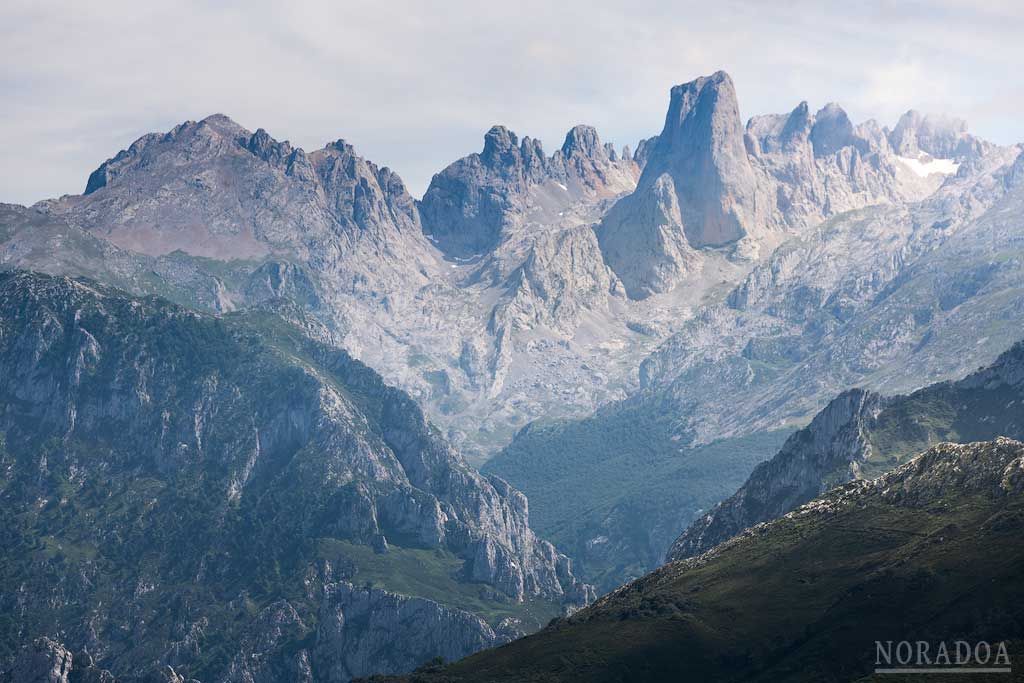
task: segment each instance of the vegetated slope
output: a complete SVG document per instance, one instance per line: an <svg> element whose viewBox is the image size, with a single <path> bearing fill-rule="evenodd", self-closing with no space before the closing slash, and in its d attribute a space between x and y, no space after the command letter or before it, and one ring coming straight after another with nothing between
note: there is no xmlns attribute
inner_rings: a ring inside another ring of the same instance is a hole
<svg viewBox="0 0 1024 683"><path fill-rule="evenodd" d="M501 480L477 474L439 435L410 398L344 352L314 339L325 332L293 305L279 304L288 322L270 308L218 317L196 313L155 297L138 298L93 282L14 271L0 274L0 544L0 670L37 636L48 636L117 675L131 679L165 665L200 681L270 679L336 681L380 671L402 671L434 656L465 654L541 624L562 608L582 605L591 592L572 577L569 561L528 529L525 498Z"/></svg>
<svg viewBox="0 0 1024 683"><path fill-rule="evenodd" d="M962 380L938 383L905 396L886 397L859 389L843 393L829 404L807 427L794 434L771 460L758 466L738 491L695 522L677 540L668 556L673 560L700 554L752 525L774 519L811 500L833 486L853 479L874 477L906 461L911 456L940 441L975 441L999 437L1024 438L1024 343L1017 343L988 367L976 371Z"/></svg>
<svg viewBox="0 0 1024 683"><path fill-rule="evenodd" d="M758 527L700 557L672 563L602 599L594 605L535 634L435 671L426 670L402 680L424 682L577 681L851 681L870 676L876 665L876 641L928 641L935 652L938 641L1009 641L1011 662L1018 662L1024 630L1024 583L1019 579L1024 547L1019 531L1024 520L1024 443L1003 439L966 445L942 444L875 481L858 481L842 486L779 520Z"/></svg>
<svg viewBox="0 0 1024 683"><path fill-rule="evenodd" d="M729 439L699 447L684 447L669 437L668 418L645 409L616 413L613 419L602 419L602 414L583 420L532 424L520 432L509 446L484 465L482 470L502 477L527 495L531 506L531 525L574 559L574 570L604 593L659 566L679 530L730 493L758 464L774 454L789 432L774 432Z"/></svg>

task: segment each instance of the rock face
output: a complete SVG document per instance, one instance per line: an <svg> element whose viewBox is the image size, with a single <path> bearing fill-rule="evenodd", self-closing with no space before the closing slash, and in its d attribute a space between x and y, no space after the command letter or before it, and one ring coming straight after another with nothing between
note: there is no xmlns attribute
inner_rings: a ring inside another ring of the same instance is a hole
<svg viewBox="0 0 1024 683"><path fill-rule="evenodd" d="M587 311L607 309L608 295L615 282L615 277L603 263L597 241L590 227L581 226L538 236L521 266L508 278L506 294L494 309L490 323L493 329L529 330L543 325L571 336Z"/></svg>
<svg viewBox="0 0 1024 683"><path fill-rule="evenodd" d="M704 495L733 476L744 481L750 471L737 474L737 467L756 450L745 446L717 456L714 482L704 479L700 466L665 469L653 463L684 459L696 449L805 426L838 394L856 385L883 396L911 392L926 384L963 377L980 365L988 364L1019 339L1024 319L1019 216L1024 214L1020 148L984 148L982 155L964 157L956 174L925 200L874 205L838 215L786 242L726 293L723 303L693 307L678 323L677 330L640 364L640 388L589 417L548 428L525 428L495 463L496 470L535 500L535 518L548 530L547 507L537 508L539 480L520 470L524 461L572 491L600 491L597 481L620 489L618 476L605 476L599 453L646 480L629 484L639 491L671 491L618 509L608 520L633 518L621 513L645 506L651 525L614 534L604 531L625 528L620 524L606 524L601 508L581 508L557 520L560 533L582 527L594 530L581 540L595 542L594 549L571 538L557 537L559 548L571 548L578 567L589 568L600 550L608 567L628 567L642 555L636 541L671 520L682 520L681 530L707 512ZM792 117L801 125L785 126L787 117L754 125L764 150L784 150L798 143L817 168L839 157L814 160L809 138L813 116L799 108ZM587 465L564 469L553 466L586 443ZM670 516L654 510L656 500L677 500ZM818 492L825 484L819 479L805 485ZM681 495L704 481L697 496ZM993 438L999 432L979 432L976 439ZM843 186L829 181L830 192Z"/></svg>
<svg viewBox="0 0 1024 683"><path fill-rule="evenodd" d="M4 679L12 682L25 683L69 683L73 659L72 654L60 644L46 637L40 637L25 647L16 660L13 667L4 675Z"/></svg>
<svg viewBox="0 0 1024 683"><path fill-rule="evenodd" d="M842 483L875 476L902 463L908 456L939 441L991 439L1001 435L1024 439L1024 411L1019 407L1024 399L1024 343L1018 343L999 357L995 363L958 381L936 384L909 395L884 398L871 392L852 390L837 397L803 429L795 433L772 459L758 466L744 485L734 494L691 525L674 544L667 557L672 560L696 556L759 523L776 519Z"/></svg>
<svg viewBox="0 0 1024 683"><path fill-rule="evenodd" d="M819 496L832 487L856 477L858 464L867 459L871 449L867 426L880 410L881 397L870 392L853 390L838 397L813 419L810 425L794 434L772 459L758 466L744 485L732 496L692 524L674 543L667 556L669 561L698 555L725 540L758 523L774 519Z"/></svg>
<svg viewBox="0 0 1024 683"><path fill-rule="evenodd" d="M526 221L537 220L539 213L549 222L556 218L555 213L584 197L597 198L611 196L630 190L635 186L637 166L629 156L619 157L614 150L602 144L594 127L579 125L569 131L561 148L550 157L546 156L539 141L526 136L521 140L504 126L494 126L486 133L483 151L456 161L434 177L420 205L424 229L446 255L464 259L488 253L521 229Z"/></svg>
<svg viewBox="0 0 1024 683"><path fill-rule="evenodd" d="M745 151L735 91L730 77L722 71L714 75L672 88L664 128L651 147L635 193L617 203L597 230L606 261L622 280L630 297L638 298L669 289L692 266L694 249L735 243L765 222L757 199L758 185Z"/></svg>
<svg viewBox="0 0 1024 683"><path fill-rule="evenodd" d="M313 661L323 680L343 681L380 672L380 658L385 651L392 668L398 671L409 671L424 663L422 653L431 652L447 661L454 661L477 651L503 644L512 638L510 632L497 633L482 619L468 613L449 609L429 600L399 596L377 589L357 589L345 582L328 586L319 616Z"/></svg>
<svg viewBox="0 0 1024 683"><path fill-rule="evenodd" d="M1024 549L1019 534L1024 498L1024 443L1002 438L987 442L938 445L876 480L854 482L837 488L780 519L759 526L701 556L670 564L605 596L590 607L529 637L434 671L415 675L418 682L607 681L642 673L643 681L697 680L715 682L754 680L797 682L811 680L859 680L871 676L878 660L863 642L867 632L884 642L925 640L935 653L938 641L1004 642L1003 666L1019 658L1023 591L1018 575ZM954 664L932 658L931 665L954 668Z"/></svg>
<svg viewBox="0 0 1024 683"><path fill-rule="evenodd" d="M91 656L85 651L74 655L56 640L43 636L22 647L16 655L12 666L8 670L0 671L0 680L4 683L119 683L109 671L97 667ZM165 666L152 671L144 680L149 681L169 681L169 683L188 683L170 668ZM165 672L169 677L161 676Z"/></svg>
<svg viewBox="0 0 1024 683"><path fill-rule="evenodd" d="M674 288L679 282L699 276L702 264L701 249L729 246L738 258L757 258L762 248L772 249L786 234L807 229L832 215L872 204L908 201L925 197L937 188L942 176L924 180L893 154L886 132L871 121L855 126L841 107L832 102L812 116L805 101L788 115L756 116L742 127L734 85L727 74L721 72L672 88L664 130L645 152L646 163L635 192L618 203L604 218L598 230L605 259L622 281L630 298L642 298ZM951 156L962 157L975 153L967 137ZM943 137L930 124L921 126L923 139L930 140ZM892 135L909 140L913 135L909 122ZM935 150L946 152L949 147L936 143Z"/></svg>
<svg viewBox="0 0 1024 683"><path fill-rule="evenodd" d="M929 116L915 110L910 110L903 115L888 137L894 151L901 156L917 158L920 153L925 153L935 158L962 158L976 154L979 145L978 141L967 134L967 123L960 119Z"/></svg>
<svg viewBox="0 0 1024 683"><path fill-rule="evenodd" d="M883 130L873 120L855 126L837 103L829 103L815 114L811 114L806 102L802 102L788 115L755 116L747 123L744 143L755 164L765 173L774 189L774 221L784 229L800 231L820 223L833 215L875 204L896 204L923 198L937 188L942 178L941 174L930 179L922 179L897 158Z"/></svg>
<svg viewBox="0 0 1024 683"><path fill-rule="evenodd" d="M283 600L269 606L258 616L255 627L241 642L241 648L220 680L224 683L274 683L282 680L311 683L318 681L342 682L374 675L384 670L410 671L424 663L423 653L428 652L447 661L459 659L479 650L503 644L518 634L507 630L496 633L483 619L464 611L448 608L430 600L402 596L379 589L361 589L343 581L324 584L314 626L303 621L298 612L289 602ZM286 644L300 640L308 646L291 652Z"/></svg>
<svg viewBox="0 0 1024 683"><path fill-rule="evenodd" d="M396 175L357 156L351 146L340 140L310 154L273 139L262 128L252 134L225 116L216 114L197 122L185 122L165 134L148 134L102 165L90 176L84 196L50 203L48 209L73 224L105 237L118 246L154 256L180 249L190 254L226 260L282 254L327 266L354 251L374 252L394 258L416 256L420 229L414 202Z"/></svg>
<svg viewBox="0 0 1024 683"><path fill-rule="evenodd" d="M529 530L526 498L497 477L485 477L466 465L405 393L386 386L372 370L266 309L220 318L196 313L155 298L140 299L92 282L9 271L0 275L0 493L3 525L19 530L4 539L3 555L19 558L0 591L2 611L23 613L19 628L29 635L59 628L68 647L85 648L116 676L137 676L159 663L202 680L218 680L227 673L225 657L249 647L291 652L323 603L327 585L358 577L362 569L401 582L396 563L423 553L451 569L423 567L425 582L449 582L452 590L437 597L459 601L460 584L476 585L486 603L507 611L528 600L574 608L586 603L593 591L573 578L569 560ZM419 605L436 614L431 630L466 637L446 646L464 653L495 638L489 626L470 636L480 620L460 610ZM380 671L395 670L418 653L428 660L441 636L416 631L424 624L407 626L407 648L399 660L379 659ZM389 539L388 552L374 562L367 559L381 536ZM203 655L209 643L220 643L219 656ZM312 681L340 680L318 672L314 663ZM11 630L1 637L12 644L24 638ZM437 623L450 618L454 624L445 632ZM344 633L359 631L357 618Z"/></svg>
<svg viewBox="0 0 1024 683"><path fill-rule="evenodd" d="M672 88L665 125L650 154L638 191L643 192L663 179L675 194L679 207L682 227L689 245L696 248L721 245L737 241L746 235L757 220L755 201L755 179L743 145L743 133L735 90L731 80L724 71Z"/></svg>
<svg viewBox="0 0 1024 683"><path fill-rule="evenodd" d="M818 229L780 247L729 293L724 304L703 307L640 366L642 388L633 399L664 407L669 400L677 417L676 435L699 443L809 419L833 396L848 387L860 385L883 393L909 392L925 383L960 376L993 359L1018 339L1018 298L1006 294L1017 289L1018 224L1013 217L1024 210L1024 193L1016 178L1021 159L1018 148L992 151L980 159L969 161L935 193L919 203L875 206L834 217ZM992 330L979 339L976 329Z"/></svg>

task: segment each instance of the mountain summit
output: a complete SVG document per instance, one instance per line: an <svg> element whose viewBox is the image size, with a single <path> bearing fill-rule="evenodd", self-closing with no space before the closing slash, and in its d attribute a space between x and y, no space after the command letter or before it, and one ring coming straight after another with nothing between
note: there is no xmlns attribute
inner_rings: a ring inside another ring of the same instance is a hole
<svg viewBox="0 0 1024 683"><path fill-rule="evenodd" d="M688 244L693 247L716 246L738 241L748 233L756 217L754 202L755 179L743 145L743 129L734 85L727 73L721 71L671 89L670 103L663 130L659 136L638 185L637 193L648 192L659 182L671 183L680 209L681 222Z"/></svg>
<svg viewBox="0 0 1024 683"><path fill-rule="evenodd" d="M597 229L605 260L623 281L627 292L634 299L671 288L679 277L695 266L694 249L734 243L746 236L757 222L760 204L755 200L758 185L744 149L743 132L734 85L727 73L721 71L672 88L664 128L653 144L635 192L617 203Z"/></svg>
<svg viewBox="0 0 1024 683"><path fill-rule="evenodd" d="M635 191L618 202L596 228L605 260L622 281L629 298L638 299L671 290L682 281L695 281L701 274L709 250L721 249L734 260L755 260L789 235L820 223L831 215L873 204L920 199L935 191L944 177L915 171L914 164L902 163L893 152L886 131L871 121L856 126L839 104L829 103L812 116L805 101L787 115L754 116L744 127L740 119L733 80L723 71L672 88L664 128L647 153L647 160ZM911 146L914 129L920 128L927 145L950 136L938 124L904 122L899 138ZM970 150L967 137L960 146L934 144L935 152L965 154Z"/></svg>
<svg viewBox="0 0 1024 683"><path fill-rule="evenodd" d="M529 222L557 223L561 212L581 198L611 196L634 189L637 167L628 155L618 155L610 145L602 144L596 130L592 126L577 125L568 132L562 147L549 157L545 155L540 141L527 136L521 139L504 126L495 125L486 133L482 152L459 159L434 176L420 204L424 230L447 256L464 259L494 251L502 241L514 236Z"/></svg>

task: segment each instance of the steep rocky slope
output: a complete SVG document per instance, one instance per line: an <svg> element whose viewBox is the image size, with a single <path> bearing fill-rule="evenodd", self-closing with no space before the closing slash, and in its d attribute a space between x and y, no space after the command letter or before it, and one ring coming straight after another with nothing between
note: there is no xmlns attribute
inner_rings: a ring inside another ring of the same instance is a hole
<svg viewBox="0 0 1024 683"><path fill-rule="evenodd" d="M558 609L582 606L592 592L573 577L569 561L529 529L526 498L498 478L482 476L464 463L405 393L387 386L371 369L323 341L331 333L293 304L270 302L263 309L214 318L153 298L135 298L97 283L14 271L0 274L0 504L4 565L0 574L4 662L37 636L51 636L119 676L138 676L165 665L200 680L279 680L343 681L355 675L407 669L433 656L455 657L508 638L516 629L536 627Z"/></svg>
<svg viewBox="0 0 1024 683"><path fill-rule="evenodd" d="M635 192L616 204L602 222L598 232L605 259L623 281L629 297L640 298L671 289L681 277L699 269L698 248L736 243L754 230L763 230L766 217L761 208L768 200L756 197L759 189L744 147L737 101L731 79L723 71L673 88L664 128L653 144Z"/></svg>
<svg viewBox="0 0 1024 683"><path fill-rule="evenodd" d="M974 441L1004 436L1024 439L1024 343L1018 343L998 358L994 364L958 381L935 384L906 396L885 397L863 390L848 391L835 399L804 428L793 435L772 459L758 466L740 489L690 526L673 545L668 559L679 559L697 555L759 523L776 519L839 484L856 479L871 478L902 463L907 457L939 441Z"/></svg>
<svg viewBox="0 0 1024 683"><path fill-rule="evenodd" d="M569 207L584 197L597 198L613 197L635 188L638 166L625 149L621 157L612 146L602 144L596 130L590 126L578 125L569 131L561 148L550 157L546 156L539 141L526 136L520 141L517 135L503 126L493 126L486 135L482 152L458 160L434 176L420 204L424 230L449 256L465 259L490 252L532 223L556 223Z"/></svg>
<svg viewBox="0 0 1024 683"><path fill-rule="evenodd" d="M963 134L959 139L973 151L933 195L919 202L875 206L839 215L781 246L717 304L698 308L678 324L680 329L641 364L639 390L581 420L539 423L521 431L488 467L528 493L542 527L575 557L584 571L602 568L592 579L604 585L608 568L626 580L647 551L651 529L664 529L672 520L695 519L706 509L707 494L772 451L748 445L805 424L834 397L850 385L887 393L910 392L928 383L959 377L992 360L1018 339L1024 318L1020 248L1024 227L1024 191L1020 150L988 147ZM606 486L615 487L622 475L603 468L604 452L623 467L639 493L626 509L643 508L651 521L647 529L629 529L609 522L624 517L607 506ZM689 456L713 445L722 478L699 486L705 479L686 465ZM602 505L573 505L574 497L547 496L548 481L558 481L565 490L591 492ZM586 444L585 465L569 469L561 465L579 445ZM675 462L681 465L669 472L657 463ZM641 493L668 490L656 500ZM815 481L808 496L819 493L822 483ZM654 568L661 558L655 558L639 568ZM675 500L675 507L658 507L660 501Z"/></svg>
<svg viewBox="0 0 1024 683"><path fill-rule="evenodd" d="M1019 254L1024 208L1024 158L1018 149L998 150L965 165L930 198L911 205L867 208L832 218L812 233L781 246L730 293L725 304L703 309L644 363L641 369L642 393L675 404L680 418L679 432L699 441L809 418L834 394L855 384L890 392L913 390L929 382L960 376L981 364L989 362L1018 338L1021 313Z"/></svg>
<svg viewBox="0 0 1024 683"><path fill-rule="evenodd" d="M764 256L791 233L801 231L833 215L872 204L900 202L923 198L940 185L942 173L922 177L893 153L886 133L873 120L855 127L839 104L829 104L812 117L805 101L787 116L757 116L742 127L734 84L726 72L719 72L672 88L664 128L652 145L635 191L613 206L598 228L602 251L632 299L670 290L700 274L708 247L727 247L732 258L747 260ZM899 131L901 140L926 122L907 120ZM977 154L967 145L954 149L959 158ZM918 161L917 148L909 152ZM926 129L921 139L931 140Z"/></svg>
<svg viewBox="0 0 1024 683"><path fill-rule="evenodd" d="M1024 443L1001 439L991 442L940 445L876 480L855 482L839 487L779 520L762 525L700 557L672 563L608 595L589 608L534 635L476 655L436 672L423 672L402 680L420 681L808 681L867 680L877 665L876 641L925 641L935 654L939 642L1006 643L1008 664L1016 665L1022 653L1024 586L1018 575L1024 553L1018 529L1024 516Z"/></svg>
<svg viewBox="0 0 1024 683"><path fill-rule="evenodd" d="M69 223L103 236L116 245L142 253L161 255L178 249L191 254L224 260L284 254L326 267L331 263L371 275L370 264L345 257L353 251L372 258L374 269L389 267L376 278L396 277L403 271L415 277L418 268L397 268L402 259L427 260L414 203L398 176L359 157L348 143L341 139L307 155L304 151L273 139L262 129L252 133L220 114L195 122L188 121L163 134L146 135L92 172L82 197L67 197L44 206L52 214L66 217Z"/></svg>

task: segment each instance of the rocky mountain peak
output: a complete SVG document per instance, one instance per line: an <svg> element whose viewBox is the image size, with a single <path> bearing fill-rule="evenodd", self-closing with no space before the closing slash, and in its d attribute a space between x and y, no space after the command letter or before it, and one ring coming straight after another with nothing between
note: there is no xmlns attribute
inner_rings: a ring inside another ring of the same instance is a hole
<svg viewBox="0 0 1024 683"><path fill-rule="evenodd" d="M805 141L809 138L812 125L812 122L807 101L802 101L789 115L780 136L781 141L784 147Z"/></svg>
<svg viewBox="0 0 1024 683"><path fill-rule="evenodd" d="M966 155L970 149L970 137L967 133L967 122L961 119L941 116L926 115L916 110L909 110L901 117L889 136L890 144L898 155L915 158L922 152L936 158L952 158Z"/></svg>
<svg viewBox="0 0 1024 683"><path fill-rule="evenodd" d="M576 156L595 157L608 157L606 146L602 145L597 131L594 127L586 125L577 125L568 131L561 149L563 155L568 159Z"/></svg>
<svg viewBox="0 0 1024 683"><path fill-rule="evenodd" d="M228 146L235 144L240 138L244 139L243 146L247 144L251 134L224 114L213 114L199 121L185 121L164 134L152 133L142 136L126 149L101 164L88 178L84 194L88 195L114 182L143 155L152 154L158 149L176 148L187 152L190 156L208 158L223 151Z"/></svg>
<svg viewBox="0 0 1024 683"><path fill-rule="evenodd" d="M355 151L354 147L344 139L339 139L336 140L325 145L324 150L339 152L343 154L354 155Z"/></svg>
<svg viewBox="0 0 1024 683"><path fill-rule="evenodd" d="M244 130L242 126L225 114L217 112L209 115L199 121L199 125L213 128L223 132L233 133L240 130Z"/></svg>
<svg viewBox="0 0 1024 683"><path fill-rule="evenodd" d="M735 87L730 77L723 71L718 71L710 76L697 78L693 81L672 87L670 91L670 101L663 130L658 139L657 148L667 161L678 163L681 168L686 168L686 162L703 149L709 148L736 153L742 151L742 130Z"/></svg>
<svg viewBox="0 0 1024 683"><path fill-rule="evenodd" d="M698 219L690 222L687 236L693 246L725 243L739 238L745 232L729 202L717 202L718 197L708 197L701 191L711 189L738 194L733 199L747 199L748 184L753 182L743 143L743 131L734 84L728 74L720 72L672 88L664 127L657 139L639 184L639 191L656 180L657 176L667 172L671 175L680 196L680 203L694 215L683 217Z"/></svg>
<svg viewBox="0 0 1024 683"><path fill-rule="evenodd" d="M789 115L763 115L752 117L747 123L745 140L748 152L754 156L775 153L799 153L807 143L814 121L806 101L802 101Z"/></svg>
<svg viewBox="0 0 1024 683"><path fill-rule="evenodd" d="M425 231L445 253L460 258L467 258L493 251L532 209L540 211L550 220L561 210L578 201L619 194L635 187L636 169L631 159L620 161L617 154L602 143L594 127L578 125L568 132L561 148L550 157L546 156L540 140L526 136L521 139L505 126L495 125L486 133L482 152L459 159L434 176L419 207Z"/></svg>
<svg viewBox="0 0 1024 683"><path fill-rule="evenodd" d="M839 104L833 102L827 104L816 113L813 125L810 132L810 139L813 146L815 156L825 156L834 154L844 147L854 145L856 141L854 127L846 112Z"/></svg>
<svg viewBox="0 0 1024 683"><path fill-rule="evenodd" d="M291 156L294 150L288 141L279 142L272 138L265 129L260 128L246 139L244 135L240 137L240 141L246 149L259 158L272 164L282 164Z"/></svg>
<svg viewBox="0 0 1024 683"><path fill-rule="evenodd" d="M494 162L502 156L516 150L519 144L516 134L502 125L496 125L491 127L485 135L484 142L484 147L480 157L489 162Z"/></svg>
<svg viewBox="0 0 1024 683"><path fill-rule="evenodd" d="M605 258L623 282L630 297L639 298L672 288L687 268L688 253L695 249L733 244L764 222L762 203L756 202L757 180L747 154L734 85L727 73L721 71L672 88L664 127L647 156L635 193L618 202L602 223L599 233Z"/></svg>
<svg viewBox="0 0 1024 683"><path fill-rule="evenodd" d="M50 210L87 231L98 233L118 246L157 257L178 250L191 255L218 258L257 258L276 253L303 260L320 259L337 267L362 270L366 263L345 256L361 249L364 239L375 254L383 246L394 254L422 254L428 247L422 238L415 203L395 174L361 158L347 141L339 139L308 155L288 142L275 140L263 127L252 133L225 116L217 113L198 122L186 121L164 134L147 134L101 165L89 178L85 195L50 204Z"/></svg>
<svg viewBox="0 0 1024 683"><path fill-rule="evenodd" d="M628 147L624 149L623 156L628 158L631 156L632 160L642 169L644 168L657 140L657 135L652 137L640 140L630 156Z"/></svg>

